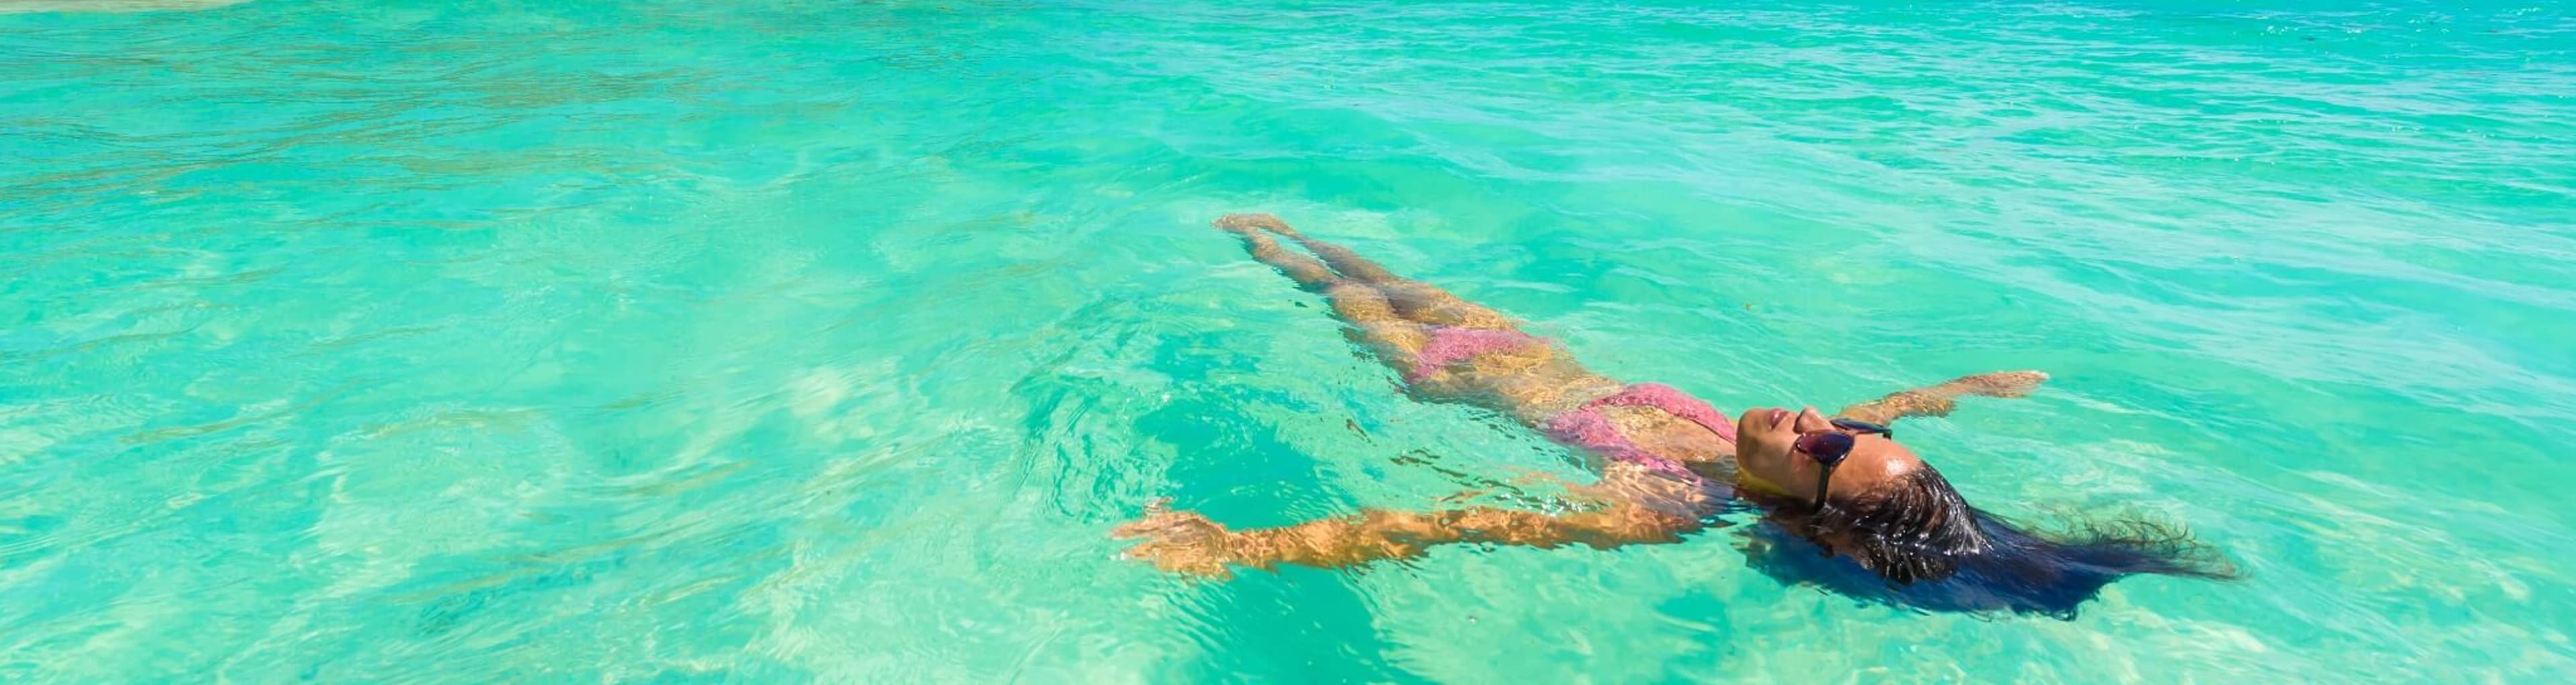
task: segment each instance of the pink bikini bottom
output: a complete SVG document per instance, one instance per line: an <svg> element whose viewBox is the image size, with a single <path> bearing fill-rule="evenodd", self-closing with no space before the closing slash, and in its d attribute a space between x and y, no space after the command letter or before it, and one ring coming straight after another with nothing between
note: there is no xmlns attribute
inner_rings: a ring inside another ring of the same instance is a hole
<svg viewBox="0 0 2576 685"><path fill-rule="evenodd" d="M1479 329L1450 326L1435 326L1430 329L1430 338L1417 354L1415 362L1406 375L1408 382L1420 382L1451 364L1468 360L1485 353L1516 348L1541 340L1515 329Z"/></svg>

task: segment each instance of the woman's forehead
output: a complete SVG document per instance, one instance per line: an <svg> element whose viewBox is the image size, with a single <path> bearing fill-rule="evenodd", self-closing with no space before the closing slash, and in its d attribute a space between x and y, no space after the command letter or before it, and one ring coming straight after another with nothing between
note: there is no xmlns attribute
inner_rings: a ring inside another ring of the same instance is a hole
<svg viewBox="0 0 2576 685"><path fill-rule="evenodd" d="M1838 481L1846 477L1854 478L1856 486L1871 485L1883 480L1892 480L1912 472L1924 462L1909 449L1900 443L1877 436L1860 436L1847 462L1840 467L1835 475Z"/></svg>

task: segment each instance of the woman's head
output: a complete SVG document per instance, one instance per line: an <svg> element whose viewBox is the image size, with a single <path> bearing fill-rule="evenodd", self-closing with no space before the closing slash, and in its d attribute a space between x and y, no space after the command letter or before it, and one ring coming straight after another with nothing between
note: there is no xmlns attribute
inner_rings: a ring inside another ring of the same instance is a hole
<svg viewBox="0 0 2576 685"><path fill-rule="evenodd" d="M1883 492L1928 465L1904 446L1890 439L1887 429L1855 422L1835 423L1810 408L1795 413L1779 408L1758 408L1746 412L1737 425L1736 455L1740 478L1748 488L1814 504L1820 487L1824 488L1824 501L1846 500Z"/></svg>
<svg viewBox="0 0 2576 685"><path fill-rule="evenodd" d="M1738 460L1745 497L1762 507L1779 530L1818 546L1826 556L1845 557L1882 580L1892 600L1925 608L1978 611L2001 609L2071 618L2078 605L2121 576L2145 573L2220 578L2234 573L2183 533L2156 524L2130 521L2085 525L2068 534L2039 534L1973 507L1936 469L1893 440L1885 429L1865 423L1828 421L1811 409L1794 414L1777 408L1748 411L1739 425Z"/></svg>

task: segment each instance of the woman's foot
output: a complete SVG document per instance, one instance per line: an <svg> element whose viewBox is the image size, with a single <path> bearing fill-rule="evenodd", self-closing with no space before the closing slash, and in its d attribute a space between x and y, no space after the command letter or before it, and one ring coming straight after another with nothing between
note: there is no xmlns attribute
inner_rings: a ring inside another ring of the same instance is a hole
<svg viewBox="0 0 2576 685"><path fill-rule="evenodd" d="M1265 213L1237 213L1224 215L1213 223L1218 228L1239 233L1254 230L1266 230L1286 236L1296 236L1296 231L1275 215Z"/></svg>

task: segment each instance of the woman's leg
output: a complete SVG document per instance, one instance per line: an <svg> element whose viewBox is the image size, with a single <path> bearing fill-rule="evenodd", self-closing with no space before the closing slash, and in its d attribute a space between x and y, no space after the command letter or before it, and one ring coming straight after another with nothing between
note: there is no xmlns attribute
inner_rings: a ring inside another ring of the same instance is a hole
<svg viewBox="0 0 2576 685"><path fill-rule="evenodd" d="M1244 215L1228 215L1215 222L1215 226L1236 235L1245 242L1247 251L1258 261L1276 268L1307 290L1322 292L1346 281L1313 258L1284 249L1271 239L1235 219Z"/></svg>
<svg viewBox="0 0 2576 685"><path fill-rule="evenodd" d="M1407 281L1374 262L1342 246L1308 238L1275 216L1267 214L1231 214L1219 220L1221 225L1230 222L1241 227L1265 230L1294 240L1314 253L1344 277L1371 284L1382 284Z"/></svg>
<svg viewBox="0 0 2576 685"><path fill-rule="evenodd" d="M1214 224L1240 237L1255 258L1282 270L1308 289L1325 294L1355 341L1370 348L1381 362L1407 376L1410 388L1425 399L1461 401L1502 411L1538 426L1548 416L1618 388L1617 382L1591 374L1551 345L1528 345L1492 354L1476 353L1473 360L1446 359L1438 372L1416 379L1418 359L1434 338L1436 326L1511 330L1513 323L1497 312L1468 303L1435 287L1393 276L1381 267L1337 245L1299 238L1285 223L1267 214L1230 214ZM1295 238L1332 264L1331 270L1312 258L1283 249L1263 231ZM1432 311L1437 317L1419 316L1427 309L1403 310L1405 300L1449 304ZM1378 280L1368 282L1349 275L1355 272L1378 274ZM1468 362L1455 368L1445 365Z"/></svg>
<svg viewBox="0 0 2576 685"><path fill-rule="evenodd" d="M1220 219L1219 224L1261 229L1290 238L1313 253L1345 278L1367 284L1382 291L1399 316L1421 324L1486 329L1511 329L1516 327L1510 318L1497 311L1469 302L1435 286L1397 276L1379 264L1343 246L1305 236L1274 216L1266 214L1233 214Z"/></svg>
<svg viewBox="0 0 2576 685"><path fill-rule="evenodd" d="M1383 293L1370 285L1338 276L1313 258L1284 249L1269 237L1236 219L1245 215L1230 215L1216 222L1216 226L1235 234L1246 242L1246 249L1254 258L1279 270L1307 289L1325 295L1339 318L1350 327L1354 341L1369 347L1384 363L1401 371L1410 369L1428 336L1422 325L1398 316Z"/></svg>

